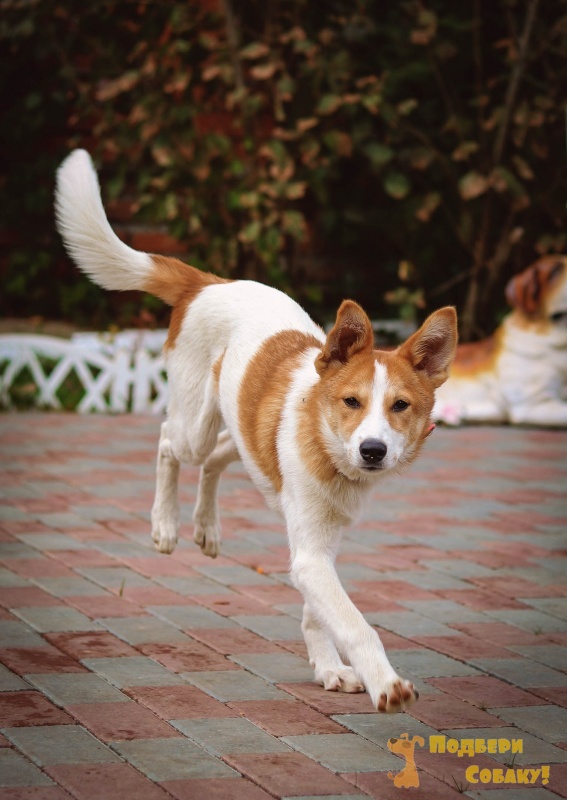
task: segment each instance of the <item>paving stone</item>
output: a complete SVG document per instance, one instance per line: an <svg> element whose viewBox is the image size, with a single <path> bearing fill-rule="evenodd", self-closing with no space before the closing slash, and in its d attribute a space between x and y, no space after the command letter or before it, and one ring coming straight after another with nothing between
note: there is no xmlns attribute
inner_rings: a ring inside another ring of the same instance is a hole
<svg viewBox="0 0 567 800"><path fill-rule="evenodd" d="M200 566L196 567L197 571L213 580L226 586L251 585L265 586L278 585L273 579L259 573L255 570L242 566L237 565L233 566L212 567Z"/></svg>
<svg viewBox="0 0 567 800"><path fill-rule="evenodd" d="M509 708L505 707L493 708L492 712L506 722L514 725L549 742L556 743L564 740L567 729L567 709L555 707L551 705L540 706Z"/></svg>
<svg viewBox="0 0 567 800"><path fill-rule="evenodd" d="M94 702L103 703L126 702L127 698L119 691L97 675L89 673L77 673L75 674L40 674L28 676L28 681L58 705L63 706Z"/></svg>
<svg viewBox="0 0 567 800"><path fill-rule="evenodd" d="M178 686L156 687L128 687L126 691L128 695L151 710L164 720L199 718L234 717L238 712L234 711L196 687L186 684Z"/></svg>
<svg viewBox="0 0 567 800"><path fill-rule="evenodd" d="M206 798L206 800L270 800L270 796L259 787L242 777L226 778L193 779L170 781L165 781L159 784L177 800L195 800L195 798Z"/></svg>
<svg viewBox="0 0 567 800"><path fill-rule="evenodd" d="M238 667L226 658L202 644L187 637L187 643L179 644L166 644L154 643L138 645L138 648L143 654L152 658L173 672L179 673L183 672L220 670L225 671L232 669L237 671Z"/></svg>
<svg viewBox="0 0 567 800"><path fill-rule="evenodd" d="M300 622L287 616L242 615L234 617L234 622L271 641L278 641L297 640L302 638Z"/></svg>
<svg viewBox="0 0 567 800"><path fill-rule="evenodd" d="M54 764L71 764L116 762L120 760L113 752L80 726L74 725L51 725L46 727L42 726L9 728L3 730L4 735L11 741L27 756L39 766Z"/></svg>
<svg viewBox="0 0 567 800"><path fill-rule="evenodd" d="M268 734L246 719L236 718L217 718L212 720L206 719L195 719L187 720L179 719L171 721L173 726L212 754L220 757L227 754L244 753L258 753L287 752L291 749L278 739Z"/></svg>
<svg viewBox="0 0 567 800"><path fill-rule="evenodd" d="M10 728L20 726L59 725L73 722L71 717L52 703L38 691L6 691L0 694L0 725L4 728ZM24 684L26 689L30 688L28 684Z"/></svg>
<svg viewBox="0 0 567 800"><path fill-rule="evenodd" d="M428 725L438 730L442 728L465 727L485 727L492 726L497 727L502 724L498 718L453 696L437 694L421 696L418 702L409 708L406 713Z"/></svg>
<svg viewBox="0 0 567 800"><path fill-rule="evenodd" d="M206 608L199 606L193 606L181 605L179 606L153 606L148 609L157 617L163 619L181 629L189 631L201 628L236 628L235 623L231 620L224 617Z"/></svg>
<svg viewBox="0 0 567 800"><path fill-rule="evenodd" d="M203 594L217 594L223 591L230 593L230 588L205 577L195 575L188 577L157 577L156 582L165 587L170 589L183 596L195 596ZM187 572L189 567L184 567Z"/></svg>
<svg viewBox="0 0 567 800"><path fill-rule="evenodd" d="M217 595L202 595L195 597L196 601L201 605L222 616L229 618L240 617L244 615L260 615L275 616L278 612L266 604L258 601L252 597L244 595L233 590L231 593L224 593Z"/></svg>
<svg viewBox="0 0 567 800"><path fill-rule="evenodd" d="M244 671L234 671L199 672L185 672L180 674L183 678L222 702L245 700L271 700L286 699L286 694L258 677Z"/></svg>
<svg viewBox="0 0 567 800"><path fill-rule="evenodd" d="M437 734L437 729L433 728L406 714L385 715L373 713L365 714L342 714L333 716L334 720L354 732L383 748L387 748L387 743L390 738L399 738L402 733L407 733L411 736L418 735L427 740L429 736Z"/></svg>
<svg viewBox="0 0 567 800"><path fill-rule="evenodd" d="M343 775L352 785L365 791L370 796L379 800L400 800L400 790L388 776L387 771L377 772L353 773ZM420 784L418 788L412 787L409 797L413 800L460 800L464 797L463 793L430 775L420 770L418 774ZM507 800L513 800L510 796Z"/></svg>
<svg viewBox="0 0 567 800"><path fill-rule="evenodd" d="M508 659L478 659L477 665L484 671L495 675L522 688L528 688L532 686L567 686L567 675L525 658L510 658Z"/></svg>
<svg viewBox="0 0 567 800"><path fill-rule="evenodd" d="M352 794L352 787L344 780L300 753L289 753L257 754L238 754L225 757L228 763L275 797L309 795L315 793L321 796L337 794L342 795Z"/></svg>
<svg viewBox="0 0 567 800"><path fill-rule="evenodd" d="M563 647L555 645L545 645L537 646L529 645L525 646L517 645L508 646L513 651L519 653L531 659L558 670L567 671L567 647Z"/></svg>
<svg viewBox="0 0 567 800"><path fill-rule="evenodd" d="M40 647L44 645L44 641L41 636L22 622L14 620L0 620L0 648L29 647Z"/></svg>
<svg viewBox="0 0 567 800"><path fill-rule="evenodd" d="M540 698L529 692L523 690L490 676L483 675L478 676L431 678L427 681L440 689L480 708L494 708L500 706L512 707L541 705Z"/></svg>
<svg viewBox="0 0 567 800"><path fill-rule="evenodd" d="M497 729L493 728L455 729L446 732L448 736L458 739L469 738L487 738L521 739L523 743L523 752L512 755L508 753L500 753L492 754L491 758L503 764L508 763L514 757L514 766L567 763L567 751L560 748L518 728L505 726Z"/></svg>
<svg viewBox="0 0 567 800"><path fill-rule="evenodd" d="M551 794L545 787L534 787L526 788L514 787L513 792L513 800L550 800ZM474 800L511 800L511 793L509 789L478 789L470 790L466 794Z"/></svg>
<svg viewBox="0 0 567 800"><path fill-rule="evenodd" d="M62 606L61 602L53 596L42 589L26 581L26 585L17 587L5 588L0 590L0 605L7 609L14 609L22 607L49 606Z"/></svg>
<svg viewBox="0 0 567 800"><path fill-rule="evenodd" d="M83 660L83 664L113 685L119 688L126 686L170 686L182 684L182 679L151 659L143 656L127 656L115 658L95 658Z"/></svg>
<svg viewBox="0 0 567 800"><path fill-rule="evenodd" d="M191 637L205 644L219 653L224 655L258 653L282 653L281 648L275 644L245 629L206 629L191 630Z"/></svg>
<svg viewBox="0 0 567 800"><path fill-rule="evenodd" d="M237 773L219 759L209 754L200 747L187 739L152 739L127 742L118 742L114 745L117 752L153 781L159 782L192 778L213 778L236 777Z"/></svg>
<svg viewBox="0 0 567 800"><path fill-rule="evenodd" d="M95 736L104 742L123 740L176 737L180 735L174 728L158 718L149 710L134 702L121 703L94 703L68 706L68 711L75 719Z"/></svg>
<svg viewBox="0 0 567 800"><path fill-rule="evenodd" d="M0 692L6 692L29 688L29 685L10 669L3 664L0 664ZM2 650L0 651L0 659L1 657Z"/></svg>
<svg viewBox="0 0 567 800"><path fill-rule="evenodd" d="M230 708L273 736L297 735L317 733L341 733L345 730L338 724L319 712L290 698L286 700L278 700L234 701L229 703Z"/></svg>
<svg viewBox="0 0 567 800"><path fill-rule="evenodd" d="M309 680L313 677L313 670L307 661L292 654L282 653L275 654L267 653L241 654L237 656L231 656L231 660L267 681L273 683L292 682L296 681L301 682Z"/></svg>
<svg viewBox="0 0 567 800"><path fill-rule="evenodd" d="M0 748L0 786L5 787L18 787L53 786L53 781L33 764L17 752L9 748Z"/></svg>
<svg viewBox="0 0 567 800"><path fill-rule="evenodd" d="M408 673L417 677L427 678L432 677L462 676L478 674L478 670L461 662L430 650L416 650L390 651L390 660L396 670L403 674Z"/></svg>
<svg viewBox="0 0 567 800"><path fill-rule="evenodd" d="M385 749L352 733L342 734L321 734L283 737L281 740L334 772L344 772L351 770L356 772L373 771L381 769L398 769L400 762L398 758Z"/></svg>
<svg viewBox="0 0 567 800"><path fill-rule="evenodd" d="M413 611L391 611L387 612L380 612L365 614L366 620L371 624L375 624L392 631L402 636L410 638L421 636L447 636L453 633L452 629L444 624L423 616Z"/></svg>
<svg viewBox="0 0 567 800"><path fill-rule="evenodd" d="M77 596L103 596L107 593L98 586L91 582L81 577L76 577L46 578L37 582L52 595L59 598Z"/></svg>
<svg viewBox="0 0 567 800"><path fill-rule="evenodd" d="M79 800L125 800L136 798L143 800L168 800L169 796L166 791L142 775L129 764L121 763L103 764L81 764L48 766L46 770L51 777L71 792L73 797Z"/></svg>
<svg viewBox="0 0 567 800"><path fill-rule="evenodd" d="M88 632L64 632L47 634L46 638L58 648L73 658L79 660L91 657L114 657L139 655L136 650L110 633L102 630Z"/></svg>
<svg viewBox="0 0 567 800"><path fill-rule="evenodd" d="M453 622L481 622L486 621L486 616L482 613L470 609L464 606L450 600L442 600L432 599L430 600L417 599L413 600L398 600L400 604L415 611L420 614L438 622L449 624Z"/></svg>
<svg viewBox="0 0 567 800"><path fill-rule="evenodd" d="M99 630L99 625L75 609L62 606L53 606L55 607L27 608L16 609L14 613L36 630L42 633L64 631L82 631Z"/></svg>
<svg viewBox="0 0 567 800"><path fill-rule="evenodd" d="M165 643L181 643L190 642L189 637L182 633L179 629L152 616L141 616L133 618L128 617L99 620L102 625L119 638L132 645L154 642Z"/></svg>
<svg viewBox="0 0 567 800"><path fill-rule="evenodd" d="M103 625L102 620L109 618L123 617L127 614L129 617L144 616L148 616L146 611L142 608L124 597L118 597L107 592L94 596L70 596L65 598L67 604L70 605L93 620L96 620L99 625Z"/></svg>
<svg viewBox="0 0 567 800"><path fill-rule="evenodd" d="M373 709L368 693L349 693L326 691L320 686L311 681L304 683L279 684L279 688L324 714L359 713L366 713Z"/></svg>
<svg viewBox="0 0 567 800"><path fill-rule="evenodd" d="M533 609L515 609L493 610L487 609L486 614L503 622L513 625L535 633L545 633L552 632L567 631L567 621Z"/></svg>
<svg viewBox="0 0 567 800"><path fill-rule="evenodd" d="M355 794L350 794L348 795L323 795L295 796L293 800L366 800L369 795ZM282 800L288 800L288 798L282 798Z"/></svg>
<svg viewBox="0 0 567 800"><path fill-rule="evenodd" d="M64 534L56 533L41 533L39 534L23 534L18 537L30 546L42 551L61 550L83 550L85 546L71 537ZM77 520L81 519L77 516Z"/></svg>
<svg viewBox="0 0 567 800"><path fill-rule="evenodd" d="M80 567L77 571L86 578L99 586L116 592L123 591L126 586L130 587L135 586L150 588L152 585L151 581L127 567L117 565L113 567Z"/></svg>
<svg viewBox="0 0 567 800"><path fill-rule="evenodd" d="M0 587L5 588L26 587L30 587L30 583L20 576L15 574L10 570L0 567Z"/></svg>

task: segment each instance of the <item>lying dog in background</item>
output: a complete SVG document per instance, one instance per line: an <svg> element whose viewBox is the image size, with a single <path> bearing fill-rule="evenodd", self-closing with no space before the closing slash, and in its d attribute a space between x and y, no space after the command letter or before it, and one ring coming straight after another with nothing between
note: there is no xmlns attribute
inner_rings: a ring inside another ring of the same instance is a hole
<svg viewBox="0 0 567 800"><path fill-rule="evenodd" d="M353 301L343 301L328 337L287 295L253 281L230 281L202 272L179 261L134 251L117 238L106 219L95 172L86 151L72 152L58 171L56 204L59 229L70 254L86 274L106 289L137 289L151 292L173 306L166 351L170 396L167 421L162 424L158 455L156 496L152 512L153 537L157 548L167 554L175 548L179 523L177 488L180 461L203 465L194 515L195 539L206 555L217 556L221 542L216 493L220 474L229 463L240 458L269 504L285 517L291 553L291 577L305 599L302 628L316 680L329 690L367 691L378 711L398 711L418 699L413 685L395 674L378 635L344 592L334 565L343 527L355 518L363 501L382 478L415 460L430 430L435 389L446 380L456 345L456 314L452 307L434 312L417 332L393 352L374 351L372 325L363 310Z"/></svg>
<svg viewBox="0 0 567 800"><path fill-rule="evenodd" d="M547 255L510 281L506 290L507 300L514 310L507 316L491 338L474 344L465 344L458 347L450 378L437 392L433 419L455 425L463 421L526 424L561 427L567 425L567 256Z"/></svg>

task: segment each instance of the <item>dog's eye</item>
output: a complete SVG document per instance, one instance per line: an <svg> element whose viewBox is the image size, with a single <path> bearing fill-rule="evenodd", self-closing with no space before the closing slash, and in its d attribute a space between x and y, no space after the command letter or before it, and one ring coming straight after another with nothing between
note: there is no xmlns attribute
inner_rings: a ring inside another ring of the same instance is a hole
<svg viewBox="0 0 567 800"><path fill-rule="evenodd" d="M346 397L348 398L344 398L344 402L348 407L353 408L360 408L360 403L358 399L354 397Z"/></svg>
<svg viewBox="0 0 567 800"><path fill-rule="evenodd" d="M409 403L403 400L399 399L394 404L392 408L393 412L400 412L405 410L409 407Z"/></svg>

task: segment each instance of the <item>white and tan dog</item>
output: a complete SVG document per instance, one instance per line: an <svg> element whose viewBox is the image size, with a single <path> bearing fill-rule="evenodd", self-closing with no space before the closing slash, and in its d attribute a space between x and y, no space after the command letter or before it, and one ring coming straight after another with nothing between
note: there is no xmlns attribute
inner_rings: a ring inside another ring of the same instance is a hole
<svg viewBox="0 0 567 800"><path fill-rule="evenodd" d="M194 517L196 541L207 555L217 556L221 540L216 494L221 471L239 457L271 507L279 510L285 519L291 554L291 577L305 599L302 628L316 680L327 689L355 692L366 689L378 711L398 711L418 698L413 685L395 674L378 635L352 603L339 582L334 565L342 528L356 516L362 502L379 480L414 460L431 428L430 417L436 388L446 380L456 345L456 314L451 307L433 313L418 332L394 352L373 351L372 327L364 311L353 301L344 301L328 337L286 294L252 281L228 281L200 271L177 260L136 252L117 239L108 223L101 202L97 178L87 152L77 150L68 157L59 170L56 203L59 230L73 259L95 282L108 289L136 289L150 292L174 306L166 348L170 398L167 420L162 425L158 456L156 497L152 512L153 538L159 551L169 554L176 545L179 522L177 486L180 461L202 465Z"/></svg>
<svg viewBox="0 0 567 800"><path fill-rule="evenodd" d="M459 346L450 378L438 392L433 414L434 419L454 425L464 421L524 424L555 427L567 426L567 256L547 255L508 282L506 297L514 310L504 320L492 337L481 342Z"/></svg>

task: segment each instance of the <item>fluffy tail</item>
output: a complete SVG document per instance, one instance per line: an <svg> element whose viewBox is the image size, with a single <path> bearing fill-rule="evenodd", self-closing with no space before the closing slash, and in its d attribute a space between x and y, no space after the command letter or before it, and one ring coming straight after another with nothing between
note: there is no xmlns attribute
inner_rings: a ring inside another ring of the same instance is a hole
<svg viewBox="0 0 567 800"><path fill-rule="evenodd" d="M200 271L176 259L142 253L129 247L116 236L108 221L102 204L98 179L89 155L85 150L75 150L64 160L57 173L55 203L57 226L68 252L80 269L99 285L109 290L138 290L150 292L171 305L175 305L184 297L194 297L202 288L213 283L223 283L223 279Z"/></svg>

